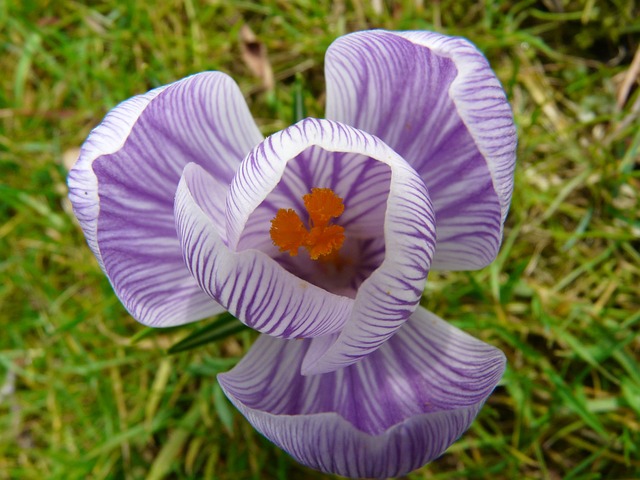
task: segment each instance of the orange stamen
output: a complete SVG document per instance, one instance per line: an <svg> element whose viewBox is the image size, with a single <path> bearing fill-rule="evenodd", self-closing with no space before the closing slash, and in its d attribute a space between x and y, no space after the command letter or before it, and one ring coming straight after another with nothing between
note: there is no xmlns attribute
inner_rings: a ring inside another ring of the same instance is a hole
<svg viewBox="0 0 640 480"><path fill-rule="evenodd" d="M280 209L271 221L270 235L274 244L279 247L281 252L289 251L290 256L296 256L300 247L306 244L308 233L302 221L296 212L291 209Z"/></svg>
<svg viewBox="0 0 640 480"><path fill-rule="evenodd" d="M311 193L303 196L304 203L310 217L313 226L325 226L331 218L335 218L341 215L345 209L341 198L336 195L330 188L313 188Z"/></svg>
<svg viewBox="0 0 640 480"><path fill-rule="evenodd" d="M322 256L326 256L338 251L344 242L344 227L337 225L327 225L329 226L318 227L314 227L310 230L305 247L308 249L310 257L315 260Z"/></svg>
<svg viewBox="0 0 640 480"><path fill-rule="evenodd" d="M311 193L302 196L309 218L309 229L307 229L297 213L291 209L280 209L271 221L270 236L275 246L279 247L281 252L288 251L291 256L296 256L299 248L303 246L308 250L310 257L314 260L338 257L337 253L341 247L345 239L343 226L330 224L330 219L339 217L344 212L344 205L341 198L328 188L313 188Z"/></svg>

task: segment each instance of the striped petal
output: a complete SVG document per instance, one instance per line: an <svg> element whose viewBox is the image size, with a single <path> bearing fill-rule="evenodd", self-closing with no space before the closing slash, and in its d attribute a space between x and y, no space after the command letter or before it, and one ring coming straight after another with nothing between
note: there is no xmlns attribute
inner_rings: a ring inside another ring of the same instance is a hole
<svg viewBox="0 0 640 480"><path fill-rule="evenodd" d="M175 229L173 201L182 170L187 163L196 162L223 182L229 183L237 166L248 151L262 139L236 84L223 73L211 72L196 75L130 100L116 107L92 133L83 146L80 157L69 176L70 198L89 244L124 305L135 318L145 324L156 326L178 325L220 312L222 308L201 291L185 267Z"/></svg>
<svg viewBox="0 0 640 480"><path fill-rule="evenodd" d="M301 362L311 345L319 339L292 342L262 335L251 350L231 372L217 376L227 396L256 429L303 464L322 471L354 478L384 478L404 475L441 455L469 426L501 377L506 364L502 352L464 333L420 307L384 346L355 365L331 373L309 376L300 375Z"/></svg>
<svg viewBox="0 0 640 480"><path fill-rule="evenodd" d="M326 120L307 119L268 138L248 155L241 165L231 185L227 199L225 247L239 255L222 254L222 234L209 227L206 237L210 243L205 247L202 233L206 228L206 218L192 206L201 204L196 191L180 202L190 202L177 216L187 261L203 289L246 324L275 336L308 337L340 331L335 341L323 343L323 348L314 348L305 361L304 373L320 373L344 367L371 353L393 335L414 311L422 294L435 244L433 210L424 185L414 170L388 146L371 135L339 123ZM313 283L291 275L283 268L266 268L268 256L258 256L253 241L248 245L242 243L245 230L260 231L267 239L269 222L274 210L262 207L266 199L269 206L287 200L294 203L308 186L336 187L336 193L352 200L360 196L342 189L351 189L360 176L361 165L375 172L378 164L383 166L379 177L388 179L388 187L379 187L385 194L384 208L380 208L378 195L370 196L369 209L365 200L353 201L357 211L366 213L349 218L358 225L358 218L375 217L379 227L373 227L374 219L364 221L360 232L380 232L384 238L384 260L359 286L354 300L335 295L333 302L349 302L338 319L332 316L337 306L328 307L329 292L325 290L321 301ZM317 149L336 153L331 159L334 168L329 168L316 154ZM248 259L246 268L237 263L244 256L259 262L253 273ZM216 257L228 259L229 269L216 266ZM241 275L238 285L226 279L230 276ZM329 184L314 185L324 174ZM259 304L260 321L251 318ZM232 283L234 290L221 288ZM391 173L386 177L381 173L386 170ZM292 322L302 327L292 329ZM330 317L331 328L325 328ZM294 167L288 172L290 162ZM291 304L297 307L282 307Z"/></svg>
<svg viewBox="0 0 640 480"><path fill-rule="evenodd" d="M367 31L344 36L334 42L327 52L325 66L327 82L327 118L338 120L378 136L402 156L421 176L428 188L436 211L438 243L432 268L452 270L480 268L490 263L496 256L502 237L502 227L510 204L515 160L516 134L511 111L502 88L483 55L466 40L428 32L403 32Z"/></svg>
<svg viewBox="0 0 640 480"><path fill-rule="evenodd" d="M370 239L383 237L383 220L390 187L391 171L387 164L358 152L346 152L330 150L329 138L322 147L317 145L310 145L307 139L299 138L292 141L300 142L299 147L306 148L287 161L282 161L286 166L282 175L278 182L259 205L251 213L244 225L238 226L243 230L237 245L246 248L258 248L273 256L279 255L278 249L274 247L269 237L270 221L276 214L279 209L294 209L301 217L306 217L306 209L302 198L314 188L327 188L338 194L344 203L344 211L336 222L346 229L348 238ZM299 125L308 128L314 121L321 127L330 124L308 119ZM279 141L286 143L289 139L285 138ZM257 157L254 161L261 162Z"/></svg>
<svg viewBox="0 0 640 480"><path fill-rule="evenodd" d="M303 281L285 270L270 257L255 249L239 251L229 247L228 233L225 228L225 211L219 207L224 203L211 193L221 191L224 186L196 164L189 164L185 169L176 193L175 206L176 225L187 266L203 291L218 302L249 327L270 335L287 338L310 337L337 332L343 325L353 309L353 299L330 293L316 286Z"/></svg>

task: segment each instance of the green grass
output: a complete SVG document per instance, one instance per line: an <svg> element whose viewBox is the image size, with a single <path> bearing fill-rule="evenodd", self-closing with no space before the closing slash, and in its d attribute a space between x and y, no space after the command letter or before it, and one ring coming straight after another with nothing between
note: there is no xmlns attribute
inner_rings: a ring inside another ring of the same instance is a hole
<svg viewBox="0 0 640 480"><path fill-rule="evenodd" d="M264 134L289 126L300 90L309 116L322 116L324 107L323 53L335 37L365 28L430 29L468 37L485 52L505 86L514 109L520 138L515 194L500 256L492 266L474 273L432 273L423 303L442 317L505 351L510 362L506 375L471 430L440 459L407 477L411 479L630 479L640 477L640 134L640 88L629 71L640 37L640 10L636 0L451 1L385 2L380 13L367 1L244 1L90 2L0 1L0 390L0 479L163 478L268 479L329 478L299 466L257 434L226 400L215 383L215 373L229 369L255 338L250 332L170 357L165 350L202 324L130 340L144 328L129 317L113 294L69 212L65 185L66 169L85 137L111 107L128 97L201 70L220 69L236 78ZM246 22L266 46L276 79L276 91L266 94L241 60L237 35Z"/></svg>

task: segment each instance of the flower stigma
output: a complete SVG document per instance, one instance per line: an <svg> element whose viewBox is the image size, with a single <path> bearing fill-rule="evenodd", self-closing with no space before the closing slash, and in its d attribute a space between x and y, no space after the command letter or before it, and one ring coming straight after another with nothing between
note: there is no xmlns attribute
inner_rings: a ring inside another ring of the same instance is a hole
<svg viewBox="0 0 640 480"><path fill-rule="evenodd" d="M338 259L338 253L344 241L344 227L332 224L331 220L340 216L344 211L343 200L332 190L328 188L313 188L310 193L303 196L303 201L309 217L308 227L305 225L297 213L292 209L279 209L275 216L271 221L270 236L275 246L279 247L281 252L289 252L290 256L297 256L300 247L305 247L313 260L331 260Z"/></svg>

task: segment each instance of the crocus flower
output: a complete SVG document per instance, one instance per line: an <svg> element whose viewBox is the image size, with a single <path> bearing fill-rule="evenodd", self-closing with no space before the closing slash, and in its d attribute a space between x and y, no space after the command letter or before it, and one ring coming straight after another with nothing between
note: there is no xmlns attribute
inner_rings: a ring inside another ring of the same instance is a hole
<svg viewBox="0 0 640 480"><path fill-rule="evenodd" d="M482 54L466 40L425 32L366 31L341 37L326 52L326 119L306 119L263 140L235 83L219 71L197 74L118 105L89 136L69 177L70 197L89 244L120 299L134 318L149 326L166 327L191 322L226 310L262 334L236 367L218 378L227 396L255 428L302 463L313 468L350 477L386 477L402 475L441 455L469 426L503 374L505 362L502 352L460 331L419 306L429 269L458 270L483 268L496 257L511 196L516 140L512 114L500 84Z"/></svg>

